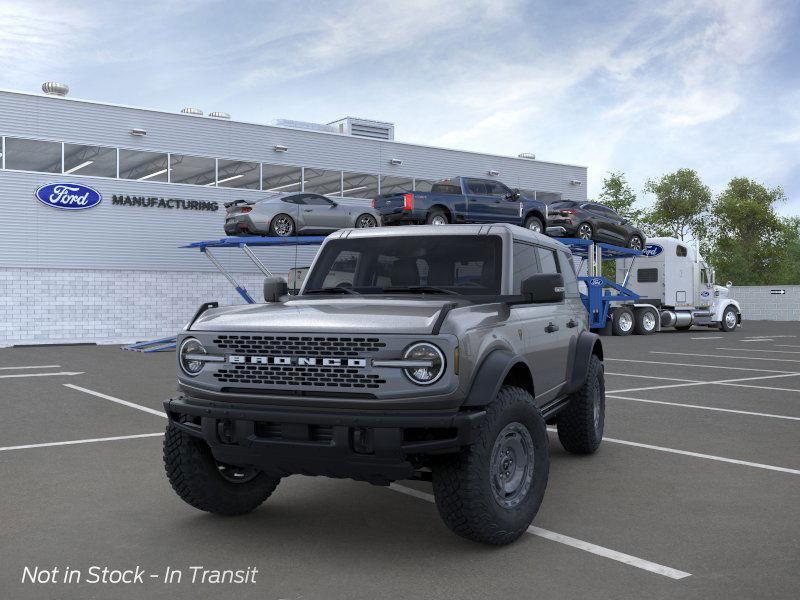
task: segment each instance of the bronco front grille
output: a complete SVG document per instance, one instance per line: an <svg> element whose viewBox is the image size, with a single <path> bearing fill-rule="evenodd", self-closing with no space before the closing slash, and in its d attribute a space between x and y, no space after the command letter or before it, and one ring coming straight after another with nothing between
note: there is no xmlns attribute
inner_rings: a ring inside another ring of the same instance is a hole
<svg viewBox="0 0 800 600"><path fill-rule="evenodd" d="M327 336L254 335L219 335L212 341L218 348L231 352L245 354L266 354L288 356L300 355L307 356L334 357L354 357L379 351L387 345L378 338Z"/></svg>
<svg viewBox="0 0 800 600"><path fill-rule="evenodd" d="M362 373L357 368L336 367L288 366L254 364L229 364L214 373L214 377L221 383L231 383L272 386L326 387L335 388L378 388L387 382L380 375L371 373Z"/></svg>

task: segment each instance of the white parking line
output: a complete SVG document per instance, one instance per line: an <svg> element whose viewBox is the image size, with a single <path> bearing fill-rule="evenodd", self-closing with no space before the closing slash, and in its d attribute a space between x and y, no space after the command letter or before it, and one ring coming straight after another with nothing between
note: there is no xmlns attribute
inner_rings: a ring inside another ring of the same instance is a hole
<svg viewBox="0 0 800 600"><path fill-rule="evenodd" d="M35 365L31 366L13 366L0 367L0 370L10 370L33 369L59 368L62 365Z"/></svg>
<svg viewBox="0 0 800 600"><path fill-rule="evenodd" d="M680 353L661 351L650 351L651 354L680 355L678 356L695 356L707 358L724 358L740 360L744 358L748 360L760 360L778 362L787 362L800 363L800 360L796 359L789 359L767 358L744 356L717 355L685 353ZM699 366L706 366L704 365L696 365Z"/></svg>
<svg viewBox="0 0 800 600"><path fill-rule="evenodd" d="M744 339L740 340L740 343L749 343L768 342L773 341L773 339L771 338L758 338L756 339Z"/></svg>
<svg viewBox="0 0 800 600"><path fill-rule="evenodd" d="M604 362L613 361L639 363L649 364L678 366L687 367L693 367L715 369L721 369L745 371L751 371L777 373L788 374L795 374L795 372L769 369L741 367L714 365L707 365L687 363L679 363L659 361L654 361L634 359L612 358L605 357ZM740 359L746 357L735 357ZM700 356L707 356L705 355L697 355Z"/></svg>
<svg viewBox="0 0 800 600"><path fill-rule="evenodd" d="M785 473L796 475L800 475L800 470L777 466L734 459L718 456L653 445L612 438L604 437L603 441L664 452L727 463Z"/></svg>
<svg viewBox="0 0 800 600"><path fill-rule="evenodd" d="M608 390L607 393L612 394L637 391L643 391L661 389L706 385L720 385L737 384L739 382L788 377L796 376L800 376L800 373L790 373L786 374L780 374L752 377L724 380L702 381L697 381L689 383L684 383L633 388L618 390ZM747 386L762 389L772 389L766 387L758 386Z"/></svg>
<svg viewBox="0 0 800 600"><path fill-rule="evenodd" d="M145 412L164 418L167 417L166 413L147 407L124 400L98 392L72 384L62 384L66 387L79 391L104 399Z"/></svg>
<svg viewBox="0 0 800 600"><path fill-rule="evenodd" d="M163 436L163 432L154 433L98 438L75 440L56 442L0 447L0 452L27 449L60 446L83 444L133 439L154 437Z"/></svg>
<svg viewBox="0 0 800 600"><path fill-rule="evenodd" d="M629 377L649 379L666 380L670 381L687 382L702 382L702 380L683 379L667 377L648 375L643 375L626 373L606 372L604 374L607 376L616 376Z"/></svg>
<svg viewBox="0 0 800 600"><path fill-rule="evenodd" d="M735 351L740 352L758 352L767 353L790 354L800 354L800 352L796 351L775 350L755 349L727 348L719 347L715 350Z"/></svg>
<svg viewBox="0 0 800 600"><path fill-rule="evenodd" d="M796 348L800 348L800 345L779 344L778 344L775 344L776 347L785 347Z"/></svg>
<svg viewBox="0 0 800 600"><path fill-rule="evenodd" d="M691 576L690 573L682 571L630 555L619 552L611 549L535 526L531 526L527 529L528 533L606 558L676 580ZM389 489L429 502L435 502L434 495L393 483L391 483Z"/></svg>
<svg viewBox="0 0 800 600"><path fill-rule="evenodd" d="M692 337L689 339L696 340L702 340L721 339L725 337L726 336L704 336L700 337Z"/></svg>
<svg viewBox="0 0 800 600"><path fill-rule="evenodd" d="M20 378L35 377L58 376L72 376L77 375L84 374L84 372L54 372L50 373L32 373L16 374L0 375L0 378Z"/></svg>
<svg viewBox="0 0 800 600"><path fill-rule="evenodd" d="M652 404L665 405L678 407L689 408L730 413L745 415L780 419L787 420L800 421L800 417L772 414L721 408L702 405L687 404L681 403L653 400L627 397L616 395L611 395L607 394L605 398L608 398Z"/></svg>

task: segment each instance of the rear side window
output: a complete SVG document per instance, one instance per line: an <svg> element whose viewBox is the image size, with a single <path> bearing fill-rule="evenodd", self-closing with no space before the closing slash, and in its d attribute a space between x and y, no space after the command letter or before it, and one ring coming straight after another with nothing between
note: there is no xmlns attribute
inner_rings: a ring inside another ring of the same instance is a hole
<svg viewBox="0 0 800 600"><path fill-rule="evenodd" d="M638 269L637 274L637 282L642 283L652 283L658 281L658 268L644 268L642 269Z"/></svg>
<svg viewBox="0 0 800 600"><path fill-rule="evenodd" d="M541 273L536 246L533 245L515 241L514 246L513 269L514 267L513 280L513 294L520 294L522 281L534 274Z"/></svg>
<svg viewBox="0 0 800 600"><path fill-rule="evenodd" d="M305 204L305 202L302 196L289 196L281 199L281 201L285 203L296 204Z"/></svg>
<svg viewBox="0 0 800 600"><path fill-rule="evenodd" d="M579 298L578 282L574 268L574 264L571 259L570 255L565 252L558 252L559 261L560 261L561 272L563 275L565 287L565 298Z"/></svg>
<svg viewBox="0 0 800 600"><path fill-rule="evenodd" d="M450 184L434 184L431 189L431 193L445 194L454 195L460 195L461 191L460 187Z"/></svg>
<svg viewBox="0 0 800 600"><path fill-rule="evenodd" d="M542 273L560 273L555 251L547 248L536 247L538 255Z"/></svg>

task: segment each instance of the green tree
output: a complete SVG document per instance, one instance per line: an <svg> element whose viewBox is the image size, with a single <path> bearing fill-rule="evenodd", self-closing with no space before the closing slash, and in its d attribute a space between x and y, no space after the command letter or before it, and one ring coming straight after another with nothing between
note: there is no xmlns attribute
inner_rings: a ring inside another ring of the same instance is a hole
<svg viewBox="0 0 800 600"><path fill-rule="evenodd" d="M730 280L739 285L763 285L785 283L797 278L797 265L790 260L792 252L797 257L798 247L798 219L780 219L775 210L775 204L785 200L784 191L779 187L770 189L745 177L731 179L725 190L716 197L711 208L711 223L710 250L707 257L716 268L719 281Z"/></svg>
<svg viewBox="0 0 800 600"><path fill-rule="evenodd" d="M608 172L606 177L603 182L603 188L599 198L599 202L615 211L622 216L638 226L642 217L642 211L634 207L637 199L623 172Z"/></svg>
<svg viewBox="0 0 800 600"><path fill-rule="evenodd" d="M707 234L706 219L712 197L710 189L704 185L694 170L683 168L673 173L666 174L657 180L648 180L643 191L655 195L655 201L650 210L646 211L643 220L644 224L656 235L677 237L682 240L701 239Z"/></svg>

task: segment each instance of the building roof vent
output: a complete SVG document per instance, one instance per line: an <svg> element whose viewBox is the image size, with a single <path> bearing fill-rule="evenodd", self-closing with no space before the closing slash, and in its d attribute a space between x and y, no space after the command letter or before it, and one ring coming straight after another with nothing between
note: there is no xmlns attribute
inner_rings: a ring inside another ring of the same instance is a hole
<svg viewBox="0 0 800 600"><path fill-rule="evenodd" d="M202 116L204 112L200 109L191 107L188 107L181 109L180 113L197 116Z"/></svg>
<svg viewBox="0 0 800 600"><path fill-rule="evenodd" d="M518 154L518 157L524 159L530 160L534 160L536 159L535 154L527 152L523 152L523 153Z"/></svg>
<svg viewBox="0 0 800 600"><path fill-rule="evenodd" d="M329 123L340 133L353 136L392 141L394 140L394 123L376 121L347 116L337 121Z"/></svg>
<svg viewBox="0 0 800 600"><path fill-rule="evenodd" d="M45 94L55 96L65 97L69 92L69 86L66 84L54 82L46 82L42 84L42 89Z"/></svg>
<svg viewBox="0 0 800 600"><path fill-rule="evenodd" d="M214 112L210 112L208 116L213 118L222 119L230 119L231 117L230 113L218 111L212 111Z"/></svg>

